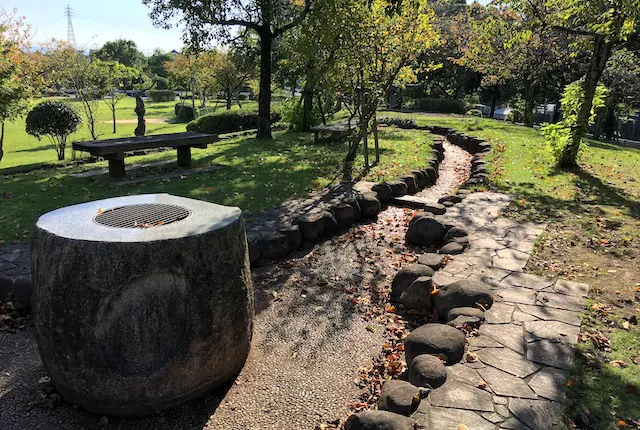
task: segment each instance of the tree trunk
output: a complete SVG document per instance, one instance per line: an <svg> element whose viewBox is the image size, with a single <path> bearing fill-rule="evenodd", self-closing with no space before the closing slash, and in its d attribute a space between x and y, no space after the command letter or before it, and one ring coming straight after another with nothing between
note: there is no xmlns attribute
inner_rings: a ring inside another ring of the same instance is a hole
<svg viewBox="0 0 640 430"><path fill-rule="evenodd" d="M571 129L569 142L563 151L559 164L563 169L577 166L577 158L581 143L586 133L588 127L593 101L597 86L601 76L612 53L612 42L607 40L602 36L595 36L593 52L583 85L583 89L584 97L578 115L576 123Z"/></svg>
<svg viewBox="0 0 640 430"><path fill-rule="evenodd" d="M241 110L242 106L240 100L240 94L238 93L236 97L236 100L239 107Z"/></svg>
<svg viewBox="0 0 640 430"><path fill-rule="evenodd" d="M2 160L3 156L3 146L5 131L5 122L3 121L1 122L0 131L0 161Z"/></svg>
<svg viewBox="0 0 640 430"><path fill-rule="evenodd" d="M116 132L116 111L115 106L112 106L112 114L113 130L114 135Z"/></svg>
<svg viewBox="0 0 640 430"><path fill-rule="evenodd" d="M533 127L534 121L534 112L533 114L534 106L534 95L533 86L531 82L527 81L526 80L524 90L525 107L524 116L524 125L528 127Z"/></svg>
<svg viewBox="0 0 640 430"><path fill-rule="evenodd" d="M378 129L377 116L376 112L374 112L373 117L373 130L374 138L375 156L375 160L376 158L375 164L378 165L380 161L380 153L379 146Z"/></svg>
<svg viewBox="0 0 640 430"><path fill-rule="evenodd" d="M305 84L303 91L303 95L302 99L303 103L302 116L302 122L301 131L308 132L312 125L313 107L313 79L312 74L309 67L307 67L306 79Z"/></svg>
<svg viewBox="0 0 640 430"><path fill-rule="evenodd" d="M230 92L227 92L226 97L226 110L231 110L232 104L232 100Z"/></svg>
<svg viewBox="0 0 640 430"><path fill-rule="evenodd" d="M553 116L553 121L551 122L555 123L559 122L560 118L561 100L560 96L558 96L558 97L555 104L555 108Z"/></svg>
<svg viewBox="0 0 640 430"><path fill-rule="evenodd" d="M259 89L258 104L259 102L258 119L257 139L272 139L270 115L271 99L271 61L273 35L268 27L260 33L260 68Z"/></svg>
<svg viewBox="0 0 640 430"><path fill-rule="evenodd" d="M613 106L607 106L605 114L605 117L602 130L604 134L607 139L612 140L614 136L616 125L615 110Z"/></svg>
<svg viewBox="0 0 640 430"><path fill-rule="evenodd" d="M498 87L496 86L494 86L494 90L492 94L492 98L491 107L489 118L491 118L493 119L496 108L497 102L498 92Z"/></svg>
<svg viewBox="0 0 640 430"><path fill-rule="evenodd" d="M323 125L326 125L327 123L322 101L322 98L320 93L317 94L317 99L318 107L320 112L321 118Z"/></svg>

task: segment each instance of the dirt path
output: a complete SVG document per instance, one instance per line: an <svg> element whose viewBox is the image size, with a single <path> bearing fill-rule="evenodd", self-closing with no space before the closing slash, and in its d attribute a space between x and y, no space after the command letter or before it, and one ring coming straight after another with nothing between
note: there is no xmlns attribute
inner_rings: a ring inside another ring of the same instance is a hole
<svg viewBox="0 0 640 430"><path fill-rule="evenodd" d="M360 368L369 366L381 349L386 324L381 319L384 313L377 304L386 303L391 280L399 266L415 259L417 254L404 246L404 234L413 210L390 207L380 213L376 221L359 225L306 251L301 251L278 265L255 269L253 274L256 297L256 313L251 353L242 372L226 393L221 392L160 415L142 419L111 419L107 425L100 425L100 418L63 404L49 411L39 400L38 380L46 375L39 358L31 329L12 334L0 332L0 426L4 430L23 429L78 429L97 428L120 429L253 429L257 430L310 429L344 416L362 391L356 384ZM468 153L445 143L446 153L437 184L421 193L434 199L451 192L463 182L468 174Z"/></svg>
<svg viewBox="0 0 640 430"><path fill-rule="evenodd" d="M161 124L166 123L170 120L166 118L145 118L145 122L148 124ZM116 124L137 124L138 120L136 119L124 119L120 120L116 120ZM112 120L105 120L102 122L107 123L112 123Z"/></svg>

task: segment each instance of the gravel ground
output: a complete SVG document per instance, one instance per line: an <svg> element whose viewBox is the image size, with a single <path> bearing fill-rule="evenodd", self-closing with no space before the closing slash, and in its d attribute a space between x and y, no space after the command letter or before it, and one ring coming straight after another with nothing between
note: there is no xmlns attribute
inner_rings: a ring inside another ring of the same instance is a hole
<svg viewBox="0 0 640 430"><path fill-rule="evenodd" d="M251 353L243 370L231 386L202 399L156 416L140 419L108 419L86 413L64 403L49 408L58 399L50 394L48 384L39 381L46 376L37 352L37 347L30 328L16 333L0 332L0 430L25 429L242 429L312 429L345 416L361 391L356 384L359 368L368 366L380 351L385 335L384 323L377 318L379 307L386 301L391 280L400 265L415 259L416 251L404 247L404 235L412 210L389 207L373 222L355 227L279 264L254 270L253 275L256 294L256 313ZM446 155L437 184L419 194L433 200L454 190L468 175L468 153L446 143Z"/></svg>

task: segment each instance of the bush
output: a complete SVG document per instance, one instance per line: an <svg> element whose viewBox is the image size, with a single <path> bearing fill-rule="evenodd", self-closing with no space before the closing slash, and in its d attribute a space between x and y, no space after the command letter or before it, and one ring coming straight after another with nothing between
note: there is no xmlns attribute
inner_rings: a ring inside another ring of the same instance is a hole
<svg viewBox="0 0 640 430"><path fill-rule="evenodd" d="M45 101L34 107L28 114L26 118L26 132L34 136L39 139L43 136L49 137L56 152L59 160L64 160L66 143L69 135L77 130L82 121L81 117L72 107L65 103L57 101Z"/></svg>
<svg viewBox="0 0 640 430"><path fill-rule="evenodd" d="M508 121L515 124L517 122L522 122L524 118L524 114L519 110L517 109L513 109L505 116L505 121Z"/></svg>
<svg viewBox="0 0 640 430"><path fill-rule="evenodd" d="M212 134L220 134L236 132L246 130L257 129L258 125L258 112L237 110L237 111L205 115L189 123L186 127L187 131L191 131ZM280 121L281 117L277 112L271 112L271 119L272 123Z"/></svg>
<svg viewBox="0 0 640 430"><path fill-rule="evenodd" d="M379 118L377 123L393 126L404 129L413 129L417 128L417 122L412 119L393 118L387 117Z"/></svg>
<svg viewBox="0 0 640 430"><path fill-rule="evenodd" d="M151 102L162 102L171 101L175 100L175 92L171 90L149 90L148 93L148 97Z"/></svg>
<svg viewBox="0 0 640 430"><path fill-rule="evenodd" d="M416 101L416 105L419 110L432 113L445 113L462 114L466 111L464 102L459 100L451 99L422 98L421 98Z"/></svg>
<svg viewBox="0 0 640 430"><path fill-rule="evenodd" d="M292 98L283 104L282 109L282 117L285 122L289 123L291 129L297 131L302 131L303 115L303 104L301 99L296 98ZM312 127L320 124L322 120L321 114L316 102L314 103L309 124Z"/></svg>
<svg viewBox="0 0 640 430"><path fill-rule="evenodd" d="M176 117L179 121L187 122L192 121L196 118L197 114L197 107L195 110L191 105L187 105L182 103L176 103L174 108L174 112Z"/></svg>
<svg viewBox="0 0 640 430"><path fill-rule="evenodd" d="M466 114L467 116L476 117L482 118L483 116L482 111L478 109L471 109L466 112Z"/></svg>

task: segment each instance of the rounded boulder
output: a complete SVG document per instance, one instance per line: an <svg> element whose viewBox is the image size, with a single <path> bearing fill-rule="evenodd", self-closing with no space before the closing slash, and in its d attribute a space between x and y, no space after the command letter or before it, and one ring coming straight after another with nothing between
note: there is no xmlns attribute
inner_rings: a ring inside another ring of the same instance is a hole
<svg viewBox="0 0 640 430"><path fill-rule="evenodd" d="M424 325L412 331L405 340L405 348L406 362L411 363L416 356L423 354L430 354L438 356L443 355L446 359L447 363L452 364L460 361L464 355L465 336L462 332L445 324L432 323Z"/></svg>
<svg viewBox="0 0 640 430"><path fill-rule="evenodd" d="M392 282L392 288L391 295L396 298L400 297L402 293L406 291L417 278L424 277L432 277L435 273L433 269L425 265L419 264L413 264L403 268L399 271L397 273Z"/></svg>
<svg viewBox="0 0 640 430"><path fill-rule="evenodd" d="M419 387L437 388L445 383L447 376L446 367L441 359L433 355L425 354L421 354L414 358L409 365L408 378L410 383Z"/></svg>
<svg viewBox="0 0 640 430"><path fill-rule="evenodd" d="M471 280L461 280L441 287L434 300L434 304L440 319L446 319L451 309L462 307L471 307L488 309L492 306L493 300L490 288L483 283Z"/></svg>
<svg viewBox="0 0 640 430"><path fill-rule="evenodd" d="M373 410L367 410L352 415L345 421L344 430L415 430L416 423L414 419L402 415L387 411Z"/></svg>
<svg viewBox="0 0 640 430"><path fill-rule="evenodd" d="M413 217L409 223L407 232L405 237L408 244L425 246L428 247L438 246L442 243L445 233L445 226L436 220L434 216L428 213L423 213Z"/></svg>

